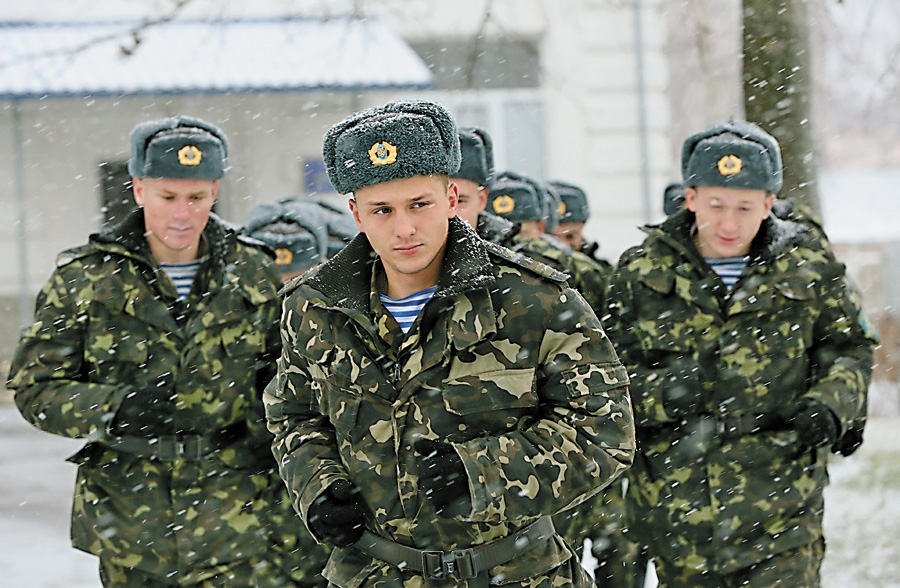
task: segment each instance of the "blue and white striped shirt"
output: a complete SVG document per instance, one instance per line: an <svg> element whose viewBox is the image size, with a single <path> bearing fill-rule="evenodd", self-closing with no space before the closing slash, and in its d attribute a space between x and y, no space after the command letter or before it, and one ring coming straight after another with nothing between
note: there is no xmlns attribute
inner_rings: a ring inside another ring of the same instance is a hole
<svg viewBox="0 0 900 588"><path fill-rule="evenodd" d="M404 333L408 332L417 317L426 304L433 296L438 287L434 286L420 291L400 299L393 299L383 294L380 294L380 299L387 309L398 323Z"/></svg>
<svg viewBox="0 0 900 588"><path fill-rule="evenodd" d="M705 258L710 267L716 272L727 286L729 290L733 287L749 260L749 256L736 256L738 257L718 258Z"/></svg>
<svg viewBox="0 0 900 588"><path fill-rule="evenodd" d="M161 263L160 266L174 282L179 298L183 299L187 297L190 293L195 275L200 265L200 260L187 263Z"/></svg>

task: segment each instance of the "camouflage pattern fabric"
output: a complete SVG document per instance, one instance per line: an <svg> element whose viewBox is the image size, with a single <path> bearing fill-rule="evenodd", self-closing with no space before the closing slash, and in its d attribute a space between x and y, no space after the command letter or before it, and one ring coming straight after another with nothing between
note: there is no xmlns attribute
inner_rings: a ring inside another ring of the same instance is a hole
<svg viewBox="0 0 900 588"><path fill-rule="evenodd" d="M595 574L604 577L606 588L630 588L633 581L634 563L638 547L624 537L625 507L622 482L625 478L620 478L588 501L553 518L559 532L573 548L581 560L585 537L592 540L592 554L598 562ZM569 283L584 295L595 313L603 311L602 295L605 290L607 277L612 268L608 262L597 262L584 251L574 257L566 253L572 250L541 239L527 239L518 235L518 224L489 213L479 214L477 232L482 238L514 249L570 275Z"/></svg>
<svg viewBox="0 0 900 588"><path fill-rule="evenodd" d="M605 306L603 298L607 282L607 272L600 266L581 252L575 251L567 246L552 243L546 238L528 238L517 234L513 239L511 249L524 254L561 271L569 275L569 284L583 296L594 311L599 317Z"/></svg>
<svg viewBox="0 0 900 588"><path fill-rule="evenodd" d="M287 495L270 452L271 435L265 427L261 395L263 385L275 375L274 363L280 349L278 330L280 276L264 252L243 242L229 225L212 216L201 240L205 253L189 298L178 301L174 284L149 253L140 210L118 227L91 236L88 244L61 253L55 272L37 296L35 323L23 333L13 362L8 383L20 412L33 425L50 433L89 441L71 460L78 465L71 534L74 547L96 555L116 569L132 569L175 585L193 585L252 586L256 580L245 576L267 563L292 569L298 565L283 539L289 535L296 544L300 520L274 520ZM233 426L247 432L243 437L198 461L161 461L104 447L112 419L126 392L169 371L173 377L177 398L172 433L213 434Z"/></svg>
<svg viewBox="0 0 900 588"><path fill-rule="evenodd" d="M600 245L598 242L585 239L582 243L579 251L587 256L608 273L612 271L612 264L606 259L600 256L599 249L600 251Z"/></svg>
<svg viewBox="0 0 900 588"><path fill-rule="evenodd" d="M405 336L381 303L375 284L384 277L365 235L360 235L337 256L291 285L282 314L282 352L277 379L266 389L265 400L270 429L275 433L274 451L300 514L307 521L310 503L338 479L350 479L361 491L367 506L367 529L393 541L420 549L452 550L493 542L538 519L587 500L629 467L634 449L633 425L625 372L595 316L579 294L565 286L562 275L544 265L478 238L468 224L452 218L437 291ZM439 517L419 486L414 442L423 437L452 443L467 469L472 510L454 519ZM513 587L588 586L590 581L570 547L559 536L488 573L496 581ZM334 548L324 574L335 586L484 586L487 578L435 582L367 556L353 548Z"/></svg>
<svg viewBox="0 0 900 588"><path fill-rule="evenodd" d="M647 239L621 256L608 291L609 313L605 326L631 376L631 389L640 447L629 475L627 507L630 532L649 546L650 555L700 571L733 574L783 552L815 544L822 538L822 510L828 448L813 450L799 445L797 434L785 425L752 434L725 436L718 430L724 419L761 414L782 418L790 405L802 397L818 401L835 413L842 432L853 422L865 400L867 382L872 366L872 344L856 321L859 309L847 292L844 267L801 226L769 215L752 245L748 264L731 292L699 255L692 241L693 212L682 210L660 225L645 227ZM669 380L676 371L685 373L684 366L697 377L692 389L700 400L683 420L668 415L664 402L668 387L686 384ZM665 578L666 586L682 586L673 578Z"/></svg>

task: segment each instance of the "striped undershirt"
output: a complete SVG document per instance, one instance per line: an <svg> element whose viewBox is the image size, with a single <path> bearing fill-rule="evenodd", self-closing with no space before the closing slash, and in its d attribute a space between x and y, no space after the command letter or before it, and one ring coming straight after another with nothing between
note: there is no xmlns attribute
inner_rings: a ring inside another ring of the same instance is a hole
<svg viewBox="0 0 900 588"><path fill-rule="evenodd" d="M173 281L180 299L187 298L190 293L195 275L200 265L200 260L187 263L161 263L160 266Z"/></svg>
<svg viewBox="0 0 900 588"><path fill-rule="evenodd" d="M433 296L438 287L434 286L420 291L400 299L393 299L383 294L380 294L381 301L397 322L404 333L408 332L417 317L426 304Z"/></svg>
<svg viewBox="0 0 900 588"><path fill-rule="evenodd" d="M716 258L705 258L710 267L716 272L727 286L729 290L733 287L749 260L749 256L736 256L738 257Z"/></svg>

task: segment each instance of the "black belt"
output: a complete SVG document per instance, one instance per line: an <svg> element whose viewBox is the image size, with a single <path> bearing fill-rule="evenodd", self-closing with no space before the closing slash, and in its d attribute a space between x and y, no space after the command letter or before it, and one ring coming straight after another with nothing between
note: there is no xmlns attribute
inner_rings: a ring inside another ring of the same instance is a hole
<svg viewBox="0 0 900 588"><path fill-rule="evenodd" d="M248 433L246 423L238 423L215 433L206 435L190 434L161 436L157 438L149 438L133 436L121 436L100 440L101 444L112 449L129 453L158 459L162 461L173 461L180 458L189 461L198 461L214 451L221 449L245 437Z"/></svg>
<svg viewBox="0 0 900 588"><path fill-rule="evenodd" d="M459 579L474 579L479 573L510 561L520 554L536 548L555 535L555 529L551 517L543 517L501 539L477 547L447 551L415 549L383 538L366 530L354 547L375 558L389 563L402 569L409 569L421 573L428 579L446 579L450 574Z"/></svg>

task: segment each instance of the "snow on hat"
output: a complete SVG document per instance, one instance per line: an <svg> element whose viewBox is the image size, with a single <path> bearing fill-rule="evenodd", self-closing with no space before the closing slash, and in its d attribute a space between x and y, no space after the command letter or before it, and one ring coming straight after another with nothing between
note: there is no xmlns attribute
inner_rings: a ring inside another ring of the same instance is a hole
<svg viewBox="0 0 900 588"><path fill-rule="evenodd" d="M434 101L415 100L391 102L383 106L370 108L356 113L331 128L326 134L323 146L324 161L332 184L339 193L347 194L369 185L421 175L444 174L452 175L459 169L461 156L457 127L454 119L442 105Z"/></svg>

